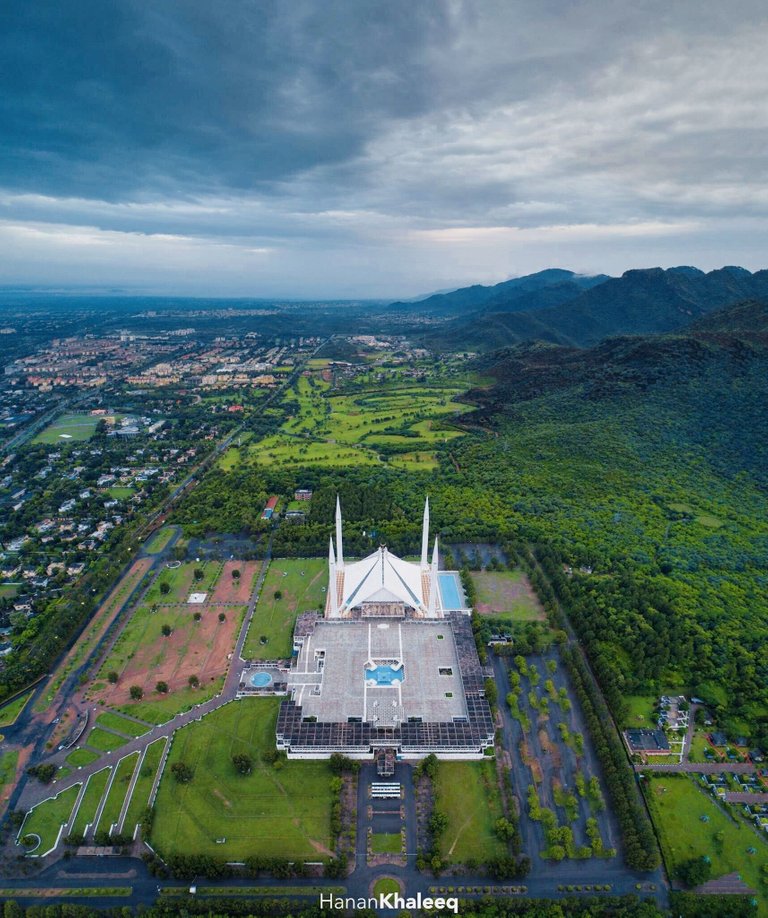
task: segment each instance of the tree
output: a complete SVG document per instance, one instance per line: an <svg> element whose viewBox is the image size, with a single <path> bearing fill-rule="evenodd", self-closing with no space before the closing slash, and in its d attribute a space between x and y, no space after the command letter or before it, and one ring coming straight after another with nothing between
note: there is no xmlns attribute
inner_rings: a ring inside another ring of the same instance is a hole
<svg viewBox="0 0 768 918"><path fill-rule="evenodd" d="M700 857L691 859L680 864L677 871L678 875L685 885L689 887L696 887L705 883L711 878L712 872L712 866L708 857Z"/></svg>
<svg viewBox="0 0 768 918"><path fill-rule="evenodd" d="M200 681L198 676L193 674L189 676L188 682L191 687L195 688L199 687Z"/></svg>
<svg viewBox="0 0 768 918"><path fill-rule="evenodd" d="M204 576L204 571L202 568L196 567L193 572L193 579L198 582L203 580Z"/></svg>
<svg viewBox="0 0 768 918"><path fill-rule="evenodd" d="M170 771L177 783L184 784L191 782L194 772L188 765L182 762L177 762L172 765Z"/></svg>
<svg viewBox="0 0 768 918"><path fill-rule="evenodd" d="M166 637L170 636L172 632L172 628L167 624L163 624L161 627L161 634Z"/></svg>
<svg viewBox="0 0 768 918"><path fill-rule="evenodd" d="M193 620L198 623L201 619L201 614L198 610L193 613Z"/></svg>
<svg viewBox="0 0 768 918"><path fill-rule="evenodd" d="M161 595L165 595L169 594L171 590L171 585L166 581L162 581L159 587Z"/></svg>
<svg viewBox="0 0 768 918"><path fill-rule="evenodd" d="M116 684L118 681L118 673L114 671L110 671L107 676L108 682L111 684Z"/></svg>
<svg viewBox="0 0 768 918"><path fill-rule="evenodd" d="M168 682L161 680L156 683L156 691L160 693L164 694L168 693L169 689Z"/></svg>
<svg viewBox="0 0 768 918"><path fill-rule="evenodd" d="M282 599L283 595L282 591L278 589L274 593L274 598L277 602L278 601Z"/></svg>
<svg viewBox="0 0 768 918"><path fill-rule="evenodd" d="M143 696L143 690L140 686L136 685L132 685L129 690L129 694L131 699L136 700L140 700Z"/></svg>
<svg viewBox="0 0 768 918"><path fill-rule="evenodd" d="M241 576L241 572L238 568L234 568L231 573L232 579L235 580L239 580Z"/></svg>
<svg viewBox="0 0 768 918"><path fill-rule="evenodd" d="M242 753L237 753L232 756L232 762L238 772L242 775L246 775L251 774L253 767L253 760L247 753L241 752Z"/></svg>
<svg viewBox="0 0 768 918"><path fill-rule="evenodd" d="M57 771L57 766L53 764L41 765L33 766L27 769L27 773L36 778L42 783L47 784L51 783Z"/></svg>
<svg viewBox="0 0 768 918"><path fill-rule="evenodd" d="M220 612L218 616L218 619L220 623L222 623L226 621L226 616L224 612Z"/></svg>

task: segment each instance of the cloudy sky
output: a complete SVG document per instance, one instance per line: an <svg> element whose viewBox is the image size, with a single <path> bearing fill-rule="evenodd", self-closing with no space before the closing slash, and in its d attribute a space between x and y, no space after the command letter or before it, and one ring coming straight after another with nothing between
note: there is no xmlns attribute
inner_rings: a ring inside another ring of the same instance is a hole
<svg viewBox="0 0 768 918"><path fill-rule="evenodd" d="M0 284L107 286L165 293L298 297L406 297L472 282L494 282L549 266L616 274L630 267L679 265L768 267L768 9L762 0L578 0L99 0L9 0L0 11Z"/></svg>

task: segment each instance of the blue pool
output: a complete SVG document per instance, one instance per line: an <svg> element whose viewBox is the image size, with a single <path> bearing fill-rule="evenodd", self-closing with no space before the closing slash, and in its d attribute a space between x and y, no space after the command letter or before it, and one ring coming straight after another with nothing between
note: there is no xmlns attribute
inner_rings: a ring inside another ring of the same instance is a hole
<svg viewBox="0 0 768 918"><path fill-rule="evenodd" d="M272 676L267 672L257 672L251 676L250 681L251 685L255 687L266 687L272 683Z"/></svg>
<svg viewBox="0 0 768 918"><path fill-rule="evenodd" d="M466 605L458 573L452 572L440 572L438 576L439 578L439 586L443 609L447 611L465 609Z"/></svg>
<svg viewBox="0 0 768 918"><path fill-rule="evenodd" d="M371 669L366 666L365 673L365 680L374 682L380 686L390 686L404 682L404 671L402 667L396 669L391 666L380 666Z"/></svg>

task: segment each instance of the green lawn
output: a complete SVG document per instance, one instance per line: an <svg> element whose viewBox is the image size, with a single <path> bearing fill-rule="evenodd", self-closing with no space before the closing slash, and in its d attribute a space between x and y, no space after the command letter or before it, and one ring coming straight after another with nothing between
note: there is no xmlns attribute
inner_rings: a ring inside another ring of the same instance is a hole
<svg viewBox="0 0 768 918"><path fill-rule="evenodd" d="M103 752L112 751L127 743L127 738L107 732L98 727L94 726L84 743L92 748Z"/></svg>
<svg viewBox="0 0 768 918"><path fill-rule="evenodd" d="M292 559L288 560L273 560L267 573L246 640L243 653L246 658L261 659L277 659L290 657L292 650L292 636L295 619L300 612L316 609L323 610L325 606L325 589L327 585L327 563L320 559ZM264 646L260 642L260 636L266 636L269 640ZM282 592L282 598L276 600L274 596L276 591Z"/></svg>
<svg viewBox="0 0 768 918"><path fill-rule="evenodd" d="M174 527L167 526L160 529L155 532L144 545L144 550L147 554L154 555L158 554L168 545L174 533Z"/></svg>
<svg viewBox="0 0 768 918"><path fill-rule="evenodd" d="M370 839L371 852L374 854L399 854L402 850L402 840L400 834L382 833L373 833Z"/></svg>
<svg viewBox="0 0 768 918"><path fill-rule="evenodd" d="M66 758L67 763L73 766L86 766L97 760L100 757L99 754L88 749L82 748L75 748Z"/></svg>
<svg viewBox="0 0 768 918"><path fill-rule="evenodd" d="M96 720L96 724L107 729L116 731L130 737L138 737L144 735L151 728L145 724L140 724L132 720L115 713L108 711L99 714Z"/></svg>
<svg viewBox="0 0 768 918"><path fill-rule="evenodd" d="M90 776L71 830L71 834L84 834L88 825L93 823L98 807L107 785L112 768L107 767Z"/></svg>
<svg viewBox="0 0 768 918"><path fill-rule="evenodd" d="M768 889L761 881L761 867L768 863L768 842L740 820L735 821L726 814L708 793L700 790L692 777L653 776L646 786L646 795L661 842L667 866L673 871L681 863L695 857L708 856L711 860L713 869L712 876L717 877L737 871L742 878L758 895L758 915L768 916ZM751 847L758 850L753 856L746 852ZM723 832L722 841L718 842L714 836Z"/></svg>
<svg viewBox="0 0 768 918"><path fill-rule="evenodd" d="M18 592L20 588L20 584L14 583L4 583L0 585L0 599L9 598L13 598Z"/></svg>
<svg viewBox="0 0 768 918"><path fill-rule="evenodd" d="M450 762L444 761L439 764L436 786L436 807L448 816L448 826L441 839L441 851L445 861L461 863L470 858L480 861L486 861L506 854L506 847L495 835L493 829L495 821L503 815L494 762Z"/></svg>
<svg viewBox="0 0 768 918"><path fill-rule="evenodd" d="M165 745L165 739L159 739L148 746L142 764L139 777L136 782L126 815L123 827L123 834L132 834L136 826L141 819L147 806L151 790L162 756Z"/></svg>
<svg viewBox="0 0 768 918"><path fill-rule="evenodd" d="M13 782L15 775L18 762L18 750L10 750L0 754L0 794L5 787Z"/></svg>
<svg viewBox="0 0 768 918"><path fill-rule="evenodd" d="M628 708L628 712L624 720L623 726L628 727L655 726L656 720L653 716L654 709L659 702L661 692L659 695L631 695L623 696Z"/></svg>
<svg viewBox="0 0 768 918"><path fill-rule="evenodd" d="M494 572L490 571L471 573L477 592L477 611L483 614L506 614L518 621L527 621L544 620L545 616L543 608L524 573L520 570Z"/></svg>
<svg viewBox="0 0 768 918"><path fill-rule="evenodd" d="M139 752L134 752L121 759L116 767L116 771L97 827L99 831L109 831L111 826L119 821L119 817L132 776L139 757Z"/></svg>
<svg viewBox="0 0 768 918"><path fill-rule="evenodd" d="M91 438L96 429L99 418L82 414L65 414L48 426L34 438L33 443L56 444L78 441L85 441Z"/></svg>
<svg viewBox="0 0 768 918"><path fill-rule="evenodd" d="M27 692L0 708L0 727L6 727L11 725L15 722L29 700L32 692Z"/></svg>
<svg viewBox="0 0 768 918"><path fill-rule="evenodd" d="M220 692L224 683L224 674L213 681L209 681L197 688L184 688L165 695L159 694L153 697L146 697L140 701L127 703L119 708L125 713L157 725L164 724L177 714L187 711L195 705L204 702Z"/></svg>
<svg viewBox="0 0 768 918"><path fill-rule="evenodd" d="M134 488L126 486L113 486L107 489L107 493L113 498L119 500L130 498L135 493Z"/></svg>
<svg viewBox="0 0 768 918"><path fill-rule="evenodd" d="M197 852L239 861L251 854L315 860L330 857L330 770L326 761L287 761L280 770L261 761L262 752L274 749L278 699L240 699L177 731L155 804L152 844L161 854ZM236 773L230 757L239 751L252 755L254 770L248 777ZM190 784L178 784L169 770L175 762L184 762L195 771ZM218 845L216 839L227 839Z"/></svg>
<svg viewBox="0 0 768 918"><path fill-rule="evenodd" d="M177 567L171 568L165 567L146 594L144 602L149 605L154 604L187 603L190 592L211 592L222 570L222 564L218 562L186 562ZM195 569L201 569L204 577L198 581L194 580L194 573ZM170 586L170 592L165 594L161 592L161 586L164 582Z"/></svg>
<svg viewBox="0 0 768 918"><path fill-rule="evenodd" d="M388 877L383 877L375 881L373 888L373 896L377 897L393 893L398 894L402 891L401 885L396 879Z"/></svg>
<svg viewBox="0 0 768 918"><path fill-rule="evenodd" d="M20 832L20 839L29 834L37 834L41 840L40 845L32 853L43 854L50 850L55 845L61 826L66 823L69 819L78 795L81 784L77 784L59 793L55 798L46 800L39 804L28 813Z"/></svg>

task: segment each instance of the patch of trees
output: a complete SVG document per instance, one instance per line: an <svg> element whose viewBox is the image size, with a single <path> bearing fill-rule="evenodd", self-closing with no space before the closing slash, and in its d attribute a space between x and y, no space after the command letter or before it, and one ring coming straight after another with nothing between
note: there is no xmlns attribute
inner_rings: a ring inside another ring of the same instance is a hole
<svg viewBox="0 0 768 918"><path fill-rule="evenodd" d="M578 698L603 771L605 781L622 833L626 862L632 869L653 870L660 864L660 856L655 836L646 810L640 798L634 773L599 690L592 679L578 648L563 648L562 655Z"/></svg>

